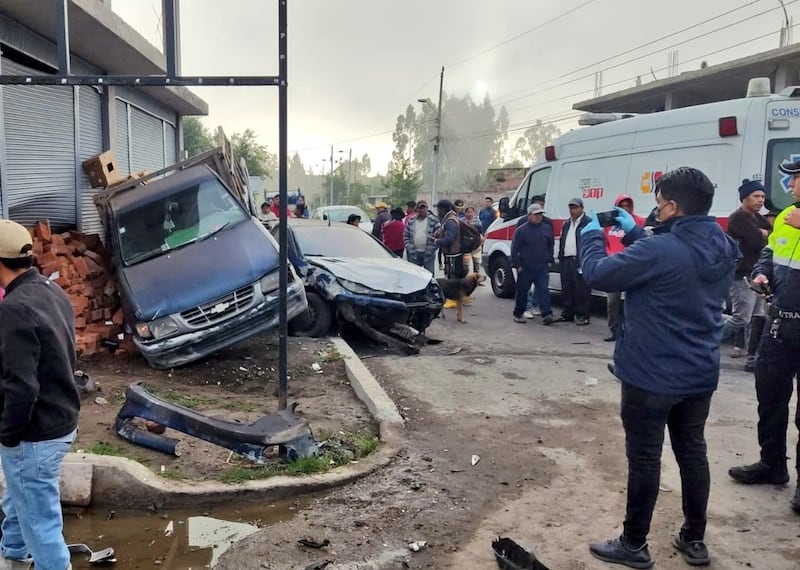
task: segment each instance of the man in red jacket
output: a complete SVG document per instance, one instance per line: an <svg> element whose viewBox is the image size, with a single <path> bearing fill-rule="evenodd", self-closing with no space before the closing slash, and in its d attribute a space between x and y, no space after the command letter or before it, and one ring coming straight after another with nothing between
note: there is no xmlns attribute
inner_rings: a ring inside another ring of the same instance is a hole
<svg viewBox="0 0 800 570"><path fill-rule="evenodd" d="M381 231L381 238L384 245L401 258L404 252L404 245L403 236L405 228L404 218L405 214L401 208L395 208L390 211L391 219L383 224Z"/></svg>
<svg viewBox="0 0 800 570"><path fill-rule="evenodd" d="M603 339L607 342L612 342L616 341L619 324L621 319L622 307L622 293L618 291L607 293L607 306L609 335ZM622 242L625 232L618 226L614 226L604 228L605 239L606 243L606 251L609 256L622 251L625 247ZM634 206L633 199L630 195L624 194L620 194L615 201L615 206L622 208L628 212L632 216L639 227L644 227L645 223L645 219L634 214Z"/></svg>

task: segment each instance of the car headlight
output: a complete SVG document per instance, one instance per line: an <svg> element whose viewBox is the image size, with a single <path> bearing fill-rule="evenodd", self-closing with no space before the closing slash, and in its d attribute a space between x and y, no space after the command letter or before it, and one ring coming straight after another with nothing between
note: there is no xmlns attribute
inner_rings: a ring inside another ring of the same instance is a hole
<svg viewBox="0 0 800 570"><path fill-rule="evenodd" d="M261 290L264 294L272 292L279 288L280 276L279 270L276 270L263 277L260 281Z"/></svg>
<svg viewBox="0 0 800 570"><path fill-rule="evenodd" d="M141 322L136 324L136 331L139 337L146 339L152 338L153 336L148 324L149 323Z"/></svg>
<svg viewBox="0 0 800 570"><path fill-rule="evenodd" d="M381 296L385 295L385 293L381 291L376 290L355 282L348 280L339 278L338 281L340 285L348 291L352 293L364 295Z"/></svg>
<svg viewBox="0 0 800 570"><path fill-rule="evenodd" d="M154 321L149 324L149 329L154 338L159 339L176 333L179 329L178 325L175 320L170 317L164 317L164 318Z"/></svg>
<svg viewBox="0 0 800 570"><path fill-rule="evenodd" d="M443 301L443 294L441 288L436 280L432 279L427 288L427 293L429 297L436 301Z"/></svg>

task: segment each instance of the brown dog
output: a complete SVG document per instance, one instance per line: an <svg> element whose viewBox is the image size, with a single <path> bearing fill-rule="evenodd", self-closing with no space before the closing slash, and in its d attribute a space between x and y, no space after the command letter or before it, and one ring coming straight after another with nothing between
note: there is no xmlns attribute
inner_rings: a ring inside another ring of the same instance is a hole
<svg viewBox="0 0 800 570"><path fill-rule="evenodd" d="M463 314L464 300L472 294L478 285L486 280L486 276L476 273L468 273L465 278L455 279L438 278L437 281L446 299L454 300L457 305L456 317L459 322L465 323L466 321Z"/></svg>

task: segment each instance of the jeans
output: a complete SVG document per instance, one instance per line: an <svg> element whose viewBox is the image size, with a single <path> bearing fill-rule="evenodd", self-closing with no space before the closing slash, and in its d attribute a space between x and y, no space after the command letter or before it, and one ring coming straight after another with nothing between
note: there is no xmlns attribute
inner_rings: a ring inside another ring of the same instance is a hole
<svg viewBox="0 0 800 570"><path fill-rule="evenodd" d="M756 292L751 289L743 279L735 279L730 287L729 294L731 298L732 310L732 316L726 323L726 327L732 330L733 334L734 346L743 350L746 345L746 329L748 328L755 309L758 296Z"/></svg>
<svg viewBox="0 0 800 570"><path fill-rule="evenodd" d="M638 547L646 542L659 489L662 451L665 425L669 430L672 449L680 469L684 520L682 531L686 541L703 540L706 526L706 517L710 486L710 478L704 429L709 410L712 393L689 396L669 396L654 394L625 383L622 383L621 415L626 437L626 452L628 460L628 488L626 517L624 523L624 535L631 545Z"/></svg>
<svg viewBox="0 0 800 570"><path fill-rule="evenodd" d="M800 372L800 320L782 320L776 325L767 323L762 338L755 367L756 390L758 405L758 434L762 462L772 465L785 465L787 448L787 430L789 418L789 408L794 387L795 378ZM795 456L795 465L800 473L800 441L798 441ZM800 404L795 412L795 424L800 432ZM778 331L775 336L772 331Z"/></svg>
<svg viewBox="0 0 800 570"><path fill-rule="evenodd" d="M0 553L4 558L21 560L31 555L37 570L65 570L70 563L70 556L63 535L63 521L60 502L59 481L63 459L76 435L76 431L57 439L35 442L22 442L14 447L0 447L0 457L7 486L1 504L6 517L2 523L2 537L0 541Z"/></svg>
<svg viewBox="0 0 800 570"><path fill-rule="evenodd" d="M552 314L550 303L549 284L549 269L547 265L543 265L532 269L528 268L517 271L517 281L516 286L514 316L518 318L522 316L527 307L528 295L532 283L536 290L536 296L542 317Z"/></svg>
<svg viewBox="0 0 800 570"><path fill-rule="evenodd" d="M572 320L576 317L580 319L590 317L591 293L591 289L578 271L579 266L575 257L566 257L559 260L561 281L563 310L562 315L566 320Z"/></svg>
<svg viewBox="0 0 800 570"><path fill-rule="evenodd" d="M407 253L407 260L412 263L428 270L431 274L435 274L435 257L433 255L426 259L426 256L424 252L420 253L417 252L413 253Z"/></svg>

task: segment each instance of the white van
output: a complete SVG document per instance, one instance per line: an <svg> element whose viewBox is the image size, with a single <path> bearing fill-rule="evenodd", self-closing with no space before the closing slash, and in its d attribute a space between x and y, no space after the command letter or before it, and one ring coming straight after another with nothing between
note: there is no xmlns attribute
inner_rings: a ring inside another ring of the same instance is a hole
<svg viewBox="0 0 800 570"><path fill-rule="evenodd" d="M630 194L634 199L636 213L645 218L655 205L654 186L662 173L680 166L690 166L702 170L715 185L716 191L711 213L726 228L728 216L739 207L738 189L743 179L762 180L767 188L768 198L775 208L782 209L792 202L787 179L776 168L782 162L800 160L800 87L789 87L776 96L769 92L769 79L751 79L746 98L719 102L644 115L585 114L579 123L588 126L566 133L545 149L507 204L501 202L502 217L497 219L487 231L483 249L483 266L490 277L494 293L501 298L514 295L514 282L510 262L511 240L520 216L524 216L533 196L546 195L546 216L552 218L556 239L556 259L561 228L568 215L568 201L574 197L582 197L587 212L611 210L618 194ZM551 289L560 290L558 273L551 273Z"/></svg>

